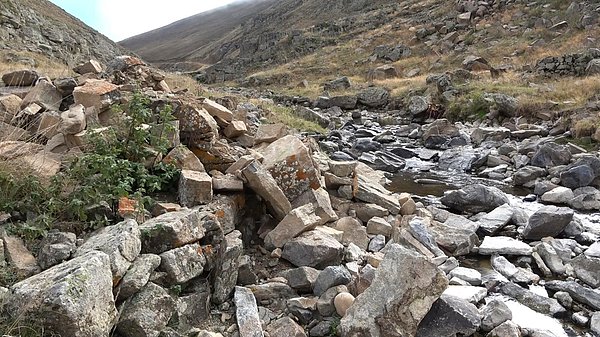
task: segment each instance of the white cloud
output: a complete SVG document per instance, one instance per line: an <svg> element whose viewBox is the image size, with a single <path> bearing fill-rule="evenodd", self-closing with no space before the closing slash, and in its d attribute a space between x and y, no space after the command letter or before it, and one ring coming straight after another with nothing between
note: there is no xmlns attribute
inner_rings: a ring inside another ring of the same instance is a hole
<svg viewBox="0 0 600 337"><path fill-rule="evenodd" d="M116 42L129 37L149 31L169 24L175 21L218 7L234 2L235 0L133 0L100 0L98 3L102 25L101 32Z"/></svg>

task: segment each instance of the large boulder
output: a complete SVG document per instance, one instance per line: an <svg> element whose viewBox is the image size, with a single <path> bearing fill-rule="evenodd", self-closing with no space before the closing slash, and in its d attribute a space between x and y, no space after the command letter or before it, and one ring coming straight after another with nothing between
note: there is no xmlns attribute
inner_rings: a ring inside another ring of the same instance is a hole
<svg viewBox="0 0 600 337"><path fill-rule="evenodd" d="M274 217L280 220L284 219L292 209L291 203L279 186L277 181L271 175L261 164L255 161L253 161L241 171L249 187L262 198L264 199L271 212Z"/></svg>
<svg viewBox="0 0 600 337"><path fill-rule="evenodd" d="M344 250L344 246L331 236L319 230L313 230L302 234L286 243L283 248L282 258L290 262L296 266L307 266L317 268L323 268L332 265L336 265L340 263L342 259Z"/></svg>
<svg viewBox="0 0 600 337"><path fill-rule="evenodd" d="M588 186L596 177L594 170L590 166L586 165L579 165L571 168L565 171L560 174L561 185L562 185L571 189L575 189L581 187Z"/></svg>
<svg viewBox="0 0 600 337"><path fill-rule="evenodd" d="M463 299L456 297L443 294L438 300L434 302L430 310L419 325L416 337L428 337L432 336L441 337L453 337L458 335L469 336L476 332L481 324L481 317L476 306Z"/></svg>
<svg viewBox="0 0 600 337"><path fill-rule="evenodd" d="M509 202L507 196L497 188L478 184L473 184L458 190L446 193L441 199L442 204L454 210L461 212L473 213L484 212L488 212Z"/></svg>
<svg viewBox="0 0 600 337"><path fill-rule="evenodd" d="M362 163L356 167L353 185L353 196L357 199L368 203L372 203L387 209L393 214L398 214L400 211L400 204L398 198L394 196L383 186L381 184L379 180L379 174Z"/></svg>
<svg viewBox="0 0 600 337"><path fill-rule="evenodd" d="M55 111L59 111L60 105L62 101L62 95L54 85L48 81L44 80L38 82L34 88L24 97L21 103L21 108L23 109L30 105L34 103L40 106L45 110Z"/></svg>
<svg viewBox="0 0 600 337"><path fill-rule="evenodd" d="M115 330L123 337L155 337L159 336L160 331L165 328L175 309L175 302L166 290L159 286L150 282L139 292L128 301L125 304L118 323Z"/></svg>
<svg viewBox="0 0 600 337"><path fill-rule="evenodd" d="M178 102L173 113L175 117L179 120L179 127L181 142L186 145L201 148L206 148L211 146L217 140L219 128L215 120L205 109L196 107L195 106Z"/></svg>
<svg viewBox="0 0 600 337"><path fill-rule="evenodd" d="M565 165L569 163L572 157L568 147L556 144L557 143L547 143L540 146L539 148L534 154L531 160L531 165L543 168L554 167L554 166Z"/></svg>
<svg viewBox="0 0 600 337"><path fill-rule="evenodd" d="M390 93L386 89L379 87L370 87L357 94L358 103L362 104L368 107L375 108L379 108L385 106L388 102L390 97Z"/></svg>
<svg viewBox="0 0 600 337"><path fill-rule="evenodd" d="M345 317L341 320L340 329L342 336L363 337L397 336L414 336L421 321L429 311L432 305L440 296L448 284L445 274L423 256L396 244L391 244L388 249L384 258L376 272L376 276L370 287L357 297L354 303L348 310Z"/></svg>
<svg viewBox="0 0 600 337"><path fill-rule="evenodd" d="M531 240L537 240L549 236L554 237L561 233L571 221L573 218L574 212L570 208L551 206L544 206L537 211L530 217L528 222L523 231L523 238Z"/></svg>
<svg viewBox="0 0 600 337"><path fill-rule="evenodd" d="M13 285L4 300L6 312L14 319L23 320L28 319L40 322L45 328L62 336L85 337L104 337L109 335L117 315L112 291L113 287L113 280L109 255L99 251L92 251L83 255L53 267L39 274Z"/></svg>

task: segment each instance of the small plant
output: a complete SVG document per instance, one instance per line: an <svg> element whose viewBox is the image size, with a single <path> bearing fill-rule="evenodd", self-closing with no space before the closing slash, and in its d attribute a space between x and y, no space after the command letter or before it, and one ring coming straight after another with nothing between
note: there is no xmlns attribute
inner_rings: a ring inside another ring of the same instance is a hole
<svg viewBox="0 0 600 337"><path fill-rule="evenodd" d="M453 99L450 104L446 117L451 120L456 121L464 120L483 119L488 114L491 106L491 103L484 98L484 93L477 91Z"/></svg>

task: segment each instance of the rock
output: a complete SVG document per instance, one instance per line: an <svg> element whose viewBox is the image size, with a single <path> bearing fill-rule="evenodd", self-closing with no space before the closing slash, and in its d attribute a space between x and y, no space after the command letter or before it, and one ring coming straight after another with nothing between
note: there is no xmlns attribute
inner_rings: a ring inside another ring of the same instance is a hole
<svg viewBox="0 0 600 337"><path fill-rule="evenodd" d="M333 221L337 221L338 217L336 213L333 209L330 196L326 189L322 188L316 189L310 189L305 192L297 198L296 198L292 204L292 207L296 208L304 205L311 204L314 206L314 214L320 218L318 225L322 225Z"/></svg>
<svg viewBox="0 0 600 337"><path fill-rule="evenodd" d="M283 317L273 322L267 327L267 331L271 337L306 337L304 330L294 321L288 317Z"/></svg>
<svg viewBox="0 0 600 337"><path fill-rule="evenodd" d="M37 273L39 270L35 257L31 253L26 247L23 241L19 238L6 235L2 235L3 247L3 256L5 256L9 264L15 271L18 278L25 278Z"/></svg>
<svg viewBox="0 0 600 337"><path fill-rule="evenodd" d="M590 76L598 74L600 74L600 59L593 59L589 61L585 69L585 73Z"/></svg>
<svg viewBox="0 0 600 337"><path fill-rule="evenodd" d="M93 59L79 65L72 70L77 73L82 75L87 74L100 74L103 70L101 64L97 61Z"/></svg>
<svg viewBox="0 0 600 337"><path fill-rule="evenodd" d="M585 304L589 306L595 310L600 310L600 291L583 286L574 281L550 281L545 284L550 289L556 291L562 291L566 292L575 300L581 303Z"/></svg>
<svg viewBox="0 0 600 337"><path fill-rule="evenodd" d="M342 240L341 243L345 245L352 243L359 247L363 250L367 250L369 243L369 238L367 234L366 229L358 220L350 217L345 217L338 220L333 227L335 229L343 232Z"/></svg>
<svg viewBox="0 0 600 337"><path fill-rule="evenodd" d="M327 82L323 84L323 90L328 91L336 91L350 88L351 84L348 78L349 77L344 76Z"/></svg>
<svg viewBox="0 0 600 337"><path fill-rule="evenodd" d="M367 225L367 229L366 229L368 234L377 235L382 235L386 237L390 237L392 230L392 226L385 219L376 216L369 219Z"/></svg>
<svg viewBox="0 0 600 337"><path fill-rule="evenodd" d="M113 282L109 256L102 252L92 251L83 255L58 265L12 286L4 301L6 312L14 318L22 320L27 318L40 322L45 329L59 334L63 336L86 337L104 337L109 335L117 315L112 292Z"/></svg>
<svg viewBox="0 0 600 337"><path fill-rule="evenodd" d="M220 229L218 220L212 213L198 209L182 209L181 211L169 212L147 221L139 226L142 240L142 252L147 253L161 254L166 251L188 244L194 243L205 237L208 232Z"/></svg>
<svg viewBox="0 0 600 337"><path fill-rule="evenodd" d="M353 109L355 108L357 103L358 103L358 99L356 95L344 95L340 96L337 96L331 97L329 101L331 106L333 107L337 106L343 109Z"/></svg>
<svg viewBox="0 0 600 337"><path fill-rule="evenodd" d="M570 188L559 186L545 193L541 196L541 200L548 203L559 204L568 204L574 197L574 193Z"/></svg>
<svg viewBox="0 0 600 337"><path fill-rule="evenodd" d="M449 285L447 289L443 293L450 296L461 298L471 303L476 304L480 302L488 293L487 289L485 287L481 287L468 285Z"/></svg>
<svg viewBox="0 0 600 337"><path fill-rule="evenodd" d="M446 148L451 139L460 136L459 130L457 126L445 119L437 119L426 128L424 128L423 136L422 137L425 147L431 149L439 149Z"/></svg>
<svg viewBox="0 0 600 337"><path fill-rule="evenodd" d="M76 249L76 235L72 233L54 232L49 232L45 238L41 241L41 248L38 254L37 262L42 269L43 270L47 269L64 261L69 259Z"/></svg>
<svg viewBox="0 0 600 337"><path fill-rule="evenodd" d="M408 108L412 116L417 116L422 114L428 111L429 107L429 102L427 98L422 96L411 96Z"/></svg>
<svg viewBox="0 0 600 337"><path fill-rule="evenodd" d="M23 109L34 103L40 106L45 110L54 111L59 111L62 100L62 95L56 88L53 84L46 80L42 80L37 83L29 92L23 99L21 103L21 108Z"/></svg>
<svg viewBox="0 0 600 337"><path fill-rule="evenodd" d="M529 256L533 253L533 248L527 244L509 237L501 237L503 236L494 237L486 236L481 244L478 249L478 253L482 255L491 255L495 254L504 255L520 255Z"/></svg>
<svg viewBox="0 0 600 337"><path fill-rule="evenodd" d="M369 71L367 78L370 80L382 80L394 78L398 77L398 73L396 69L393 65L383 65Z"/></svg>
<svg viewBox="0 0 600 337"><path fill-rule="evenodd" d="M225 240L221 243L221 247L218 256L218 260L214 269L213 292L212 301L217 304L221 304L228 300L235 288L238 277L239 260L243 252L243 243L241 239L242 234L236 230L224 236Z"/></svg>
<svg viewBox="0 0 600 337"><path fill-rule="evenodd" d="M140 230L135 220L126 220L115 225L102 228L91 235L75 252L74 257L78 257L95 250L101 251L105 253L110 257L111 269L113 273L113 281L115 286L125 274L132 263L141 252Z"/></svg>
<svg viewBox="0 0 600 337"><path fill-rule="evenodd" d="M374 180L366 174L359 172L357 172L354 179L353 188L353 196L357 199L369 203L373 203L389 210L390 213L394 214L398 214L400 210L400 205L398 200L392 196L390 192L382 186L379 182Z"/></svg>
<svg viewBox="0 0 600 337"><path fill-rule="evenodd" d="M219 129L218 125L214 118L204 109L182 103L178 105L177 104L173 114L179 121L179 129L181 142L189 146L191 150L197 151L209 149L217 151L219 149L214 149L217 138ZM208 163L202 162L206 165Z"/></svg>
<svg viewBox="0 0 600 337"><path fill-rule="evenodd" d="M86 121L85 110L83 105L76 105L64 112L60 114L61 122L58 127L58 131L66 135L73 135L82 132L86 127Z"/></svg>
<svg viewBox="0 0 600 337"><path fill-rule="evenodd" d="M256 300L251 290L247 288L236 286L234 298L236 309L236 318L240 337L262 337L264 336L258 312Z"/></svg>
<svg viewBox="0 0 600 337"><path fill-rule="evenodd" d="M505 204L498 207L478 220L479 226L478 233L485 235L493 235L505 226L510 222L514 214L514 210L509 204Z"/></svg>
<svg viewBox="0 0 600 337"><path fill-rule="evenodd" d="M34 85L37 80L39 79L39 75L36 71L32 70L19 70L15 71L9 72L2 75L2 82L7 86L30 86Z"/></svg>
<svg viewBox="0 0 600 337"><path fill-rule="evenodd" d="M513 183L517 186L525 186L532 183L537 179L546 176L546 170L543 168L532 166L526 166L521 168L517 171L513 177Z"/></svg>
<svg viewBox="0 0 600 337"><path fill-rule="evenodd" d="M579 188L574 191L574 197L569 203L571 207L580 210L588 211L593 210L600 210L600 191L596 188L589 186Z"/></svg>
<svg viewBox="0 0 600 337"><path fill-rule="evenodd" d="M10 123L14 116L21 110L20 107L23 100L18 96L14 95L9 95L0 97L0 121L7 123Z"/></svg>
<svg viewBox="0 0 600 337"><path fill-rule="evenodd" d="M176 304L166 290L159 286L150 282L129 300L126 302L116 327L116 331L121 335L125 337L143 337L158 336L160 331L164 329L175 310Z"/></svg>
<svg viewBox="0 0 600 337"><path fill-rule="evenodd" d="M261 124L256 132L255 137L255 144L259 144L265 142L270 143L285 136L287 133L287 128L284 124L279 123L275 124Z"/></svg>
<svg viewBox="0 0 600 337"><path fill-rule="evenodd" d="M144 254L137 257L121 281L117 290L117 299L121 301L131 297L147 284L151 274L160 264L161 260L158 255L150 254Z"/></svg>
<svg viewBox="0 0 600 337"><path fill-rule="evenodd" d="M482 331L490 331L494 329L503 323L512 319L512 312L504 302L500 300L494 299L487 303L480 311L482 317L481 326Z"/></svg>
<svg viewBox="0 0 600 337"><path fill-rule="evenodd" d="M469 55L464 59L462 63L463 69L465 69L471 71L483 71L492 69L492 68L487 60L482 57L473 55ZM470 15L467 20L468 22L470 19ZM466 15L465 18L463 19L466 19Z"/></svg>
<svg viewBox="0 0 600 337"><path fill-rule="evenodd" d="M495 187L490 187L479 184L473 184L461 189L447 193L440 199L444 205L452 209L463 212L475 213L482 212L488 212L508 202L508 199L504 193Z"/></svg>
<svg viewBox="0 0 600 337"><path fill-rule="evenodd" d="M595 242L587 248L584 252L584 254L591 257L595 257L600 258L600 242Z"/></svg>
<svg viewBox="0 0 600 337"><path fill-rule="evenodd" d="M537 211L530 217L528 222L523 231L523 237L527 239L534 240L549 236L554 237L561 233L573 218L574 212L568 208L561 208L554 206L544 206Z"/></svg>
<svg viewBox="0 0 600 337"><path fill-rule="evenodd" d="M588 186L596 177L596 175L591 167L587 165L579 165L571 168L565 171L560 174L561 185L562 185L571 189L575 189L581 187Z"/></svg>
<svg viewBox="0 0 600 337"><path fill-rule="evenodd" d="M247 131L247 127L244 121L236 121L234 120L223 130L224 134L227 138L234 139L245 134Z"/></svg>
<svg viewBox="0 0 600 337"><path fill-rule="evenodd" d="M192 207L196 205L209 203L213 199L212 179L206 172L202 172L187 170L182 170L179 181L178 192L178 197L182 206L187 207Z"/></svg>
<svg viewBox="0 0 600 337"><path fill-rule="evenodd" d="M561 165L565 165L569 163L571 159L571 154L566 146L559 145L555 143L546 143L541 146L534 154L531 160L531 165L543 168L549 168Z"/></svg>
<svg viewBox="0 0 600 337"><path fill-rule="evenodd" d="M313 290L314 294L319 296L323 294L326 290L332 287L340 285L347 285L352 279L349 271L345 267L341 266L329 266L320 272L314 284L314 288Z"/></svg>
<svg viewBox="0 0 600 337"><path fill-rule="evenodd" d="M522 335L518 325L511 321L507 321L492 330L488 335L488 337L521 337Z"/></svg>
<svg viewBox="0 0 600 337"><path fill-rule="evenodd" d="M48 138L51 138L58 134L58 130L60 125L62 121L61 115L57 112L53 111L46 111L41 114L40 119L39 125L36 133L39 135L43 135Z"/></svg>
<svg viewBox="0 0 600 337"><path fill-rule="evenodd" d="M478 330L481 323L481 318L476 306L462 299L443 294L434 302L430 310L420 323L415 337L426 337L430 336L449 337L453 337L459 335L470 336Z"/></svg>
<svg viewBox="0 0 600 337"><path fill-rule="evenodd" d="M375 108L380 108L386 105L390 98L390 93L385 89L381 87L370 87L362 91L357 94L358 103L362 104L368 107Z"/></svg>
<svg viewBox="0 0 600 337"><path fill-rule="evenodd" d="M334 305L336 309L337 314L341 317L343 318L346 314L347 310L351 307L355 300L355 297L350 294L351 293L342 292L337 295L334 300Z"/></svg>
<svg viewBox="0 0 600 337"><path fill-rule="evenodd" d="M385 236L381 235L377 235L372 238L371 239L368 246L367 251L372 252L378 252L382 250L385 246L386 242L386 240Z"/></svg>
<svg viewBox="0 0 600 337"><path fill-rule="evenodd" d="M500 114L507 116L513 116L518 112L519 103L517 99L511 96L505 94L495 93L484 93L484 99L489 102L493 104Z"/></svg>
<svg viewBox="0 0 600 337"><path fill-rule="evenodd" d="M248 186L255 192L265 200L272 211L274 216L278 219L282 219L292 211L291 203L278 185L277 181L272 177L270 173L266 170L257 162L253 161L242 170L242 174L246 178Z"/></svg>
<svg viewBox="0 0 600 337"><path fill-rule="evenodd" d="M456 277L467 282L472 285L476 286L481 285L481 273L474 269L462 267L458 267L454 269L449 273L449 277Z"/></svg>
<svg viewBox="0 0 600 337"><path fill-rule="evenodd" d="M579 279L588 285L594 288L598 288L600 285L600 258L590 257L584 254L580 254L580 255L572 260L571 263L576 274Z"/></svg>
<svg viewBox="0 0 600 337"><path fill-rule="evenodd" d="M497 256L492 256L492 267L498 272L504 276L508 279L516 283L522 283L527 284L536 283L540 280L539 276L528 270L514 265L504 257L495 255Z"/></svg>
<svg viewBox="0 0 600 337"><path fill-rule="evenodd" d="M172 317L170 323L175 321L179 331L187 331L199 326L205 325L210 319L210 293L208 290L200 289L195 292L195 293L177 298L176 299L176 312ZM215 334L202 334L194 335L197 337L201 336L208 337L215 336Z"/></svg>
<svg viewBox="0 0 600 337"><path fill-rule="evenodd" d="M438 161L438 165L441 170L455 171L460 172L468 172L472 170L474 165L477 161L481 159L479 154L475 152L472 147L468 146L466 147L462 147L452 148L445 151L441 154Z"/></svg>
<svg viewBox="0 0 600 337"><path fill-rule="evenodd" d="M108 109L113 104L119 101L121 95L118 86L107 81L103 80L98 80L88 79L83 86L76 87L73 92L73 96L76 104L81 104L86 108L95 107L99 113Z"/></svg>
<svg viewBox="0 0 600 337"><path fill-rule="evenodd" d="M212 116L216 118L220 119L226 122L233 122L233 113L227 108L207 98L204 98L202 105L205 110Z"/></svg>
<svg viewBox="0 0 600 337"><path fill-rule="evenodd" d="M172 149L163 159L163 163L170 164L174 165L177 168L183 170L188 170L192 171L205 172L205 169L203 165L196 155L184 145L180 145Z"/></svg>
<svg viewBox="0 0 600 337"><path fill-rule="evenodd" d="M342 259L344 247L331 236L320 231L314 230L302 234L286 243L283 248L282 257L296 266L307 266L317 268L322 268L331 265L338 265Z"/></svg>
<svg viewBox="0 0 600 337"><path fill-rule="evenodd" d="M552 316L557 316L565 313L566 312L565 308L560 305L557 300L540 295L519 286L513 283L509 282L499 286L498 289L499 292L515 299L520 303L540 313Z"/></svg>
<svg viewBox="0 0 600 337"><path fill-rule="evenodd" d="M272 230L268 233L264 240L266 249L270 249L281 248L290 240L302 233L314 229L320 222L321 218L314 214L315 210L313 204L307 204L293 210Z"/></svg>
<svg viewBox="0 0 600 337"><path fill-rule="evenodd" d="M338 294L343 293L348 293L348 287L341 285L334 287L330 288L323 294L319 298L317 302L317 309L320 314L324 317L328 317L333 316L336 312L335 303L334 305L335 298Z"/></svg>
<svg viewBox="0 0 600 337"><path fill-rule="evenodd" d="M558 255L554 247L548 243L542 242L535 247L535 250L539 255L543 262L551 271L553 273L557 275L563 275L566 271L566 267L561 259Z"/></svg>
<svg viewBox="0 0 600 337"><path fill-rule="evenodd" d="M310 267L298 267L300 268L290 269L285 271L282 276L288 281L288 285L298 292L302 292L307 293L313 291L313 286L317 279L320 273L318 270Z"/></svg>
<svg viewBox="0 0 600 337"><path fill-rule="evenodd" d="M198 243L194 243L170 250L160 254L161 262L158 270L165 272L169 282L179 284L184 283L202 274L202 273L207 262L203 249Z"/></svg>
<svg viewBox="0 0 600 337"><path fill-rule="evenodd" d="M503 127L495 128L487 127L489 128L483 127L479 127L472 132L470 136L472 141L478 145L485 141L502 141L509 137L511 133L509 129Z"/></svg>
<svg viewBox="0 0 600 337"><path fill-rule="evenodd" d="M59 78L54 80L53 82L56 87L58 90L63 96L63 98L65 98L72 95L75 87L79 86L77 82L74 78L70 77L65 77L63 78Z"/></svg>
<svg viewBox="0 0 600 337"><path fill-rule="evenodd" d="M389 246L384 259L377 270L375 278L371 286L362 293L348 310L345 317L341 320L340 329L342 336L370 336L374 337L392 335L404 336L415 335L417 331L417 327L430 309L433 303L442 293L447 286L447 280L444 274L433 264L420 255L398 245L394 244Z"/></svg>
<svg viewBox="0 0 600 337"><path fill-rule="evenodd" d="M600 312L595 312L592 316L590 322L590 328L592 332L596 334L600 334Z"/></svg>

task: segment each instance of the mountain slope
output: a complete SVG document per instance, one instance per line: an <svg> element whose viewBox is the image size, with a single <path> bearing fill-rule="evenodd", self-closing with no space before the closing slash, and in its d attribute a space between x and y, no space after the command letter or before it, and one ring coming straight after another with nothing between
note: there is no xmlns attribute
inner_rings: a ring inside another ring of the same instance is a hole
<svg viewBox="0 0 600 337"><path fill-rule="evenodd" d="M47 0L0 0L0 50L7 50L13 52L33 52L55 58L66 64L73 65L86 59L93 58L105 62L118 55L128 52L109 39Z"/></svg>

